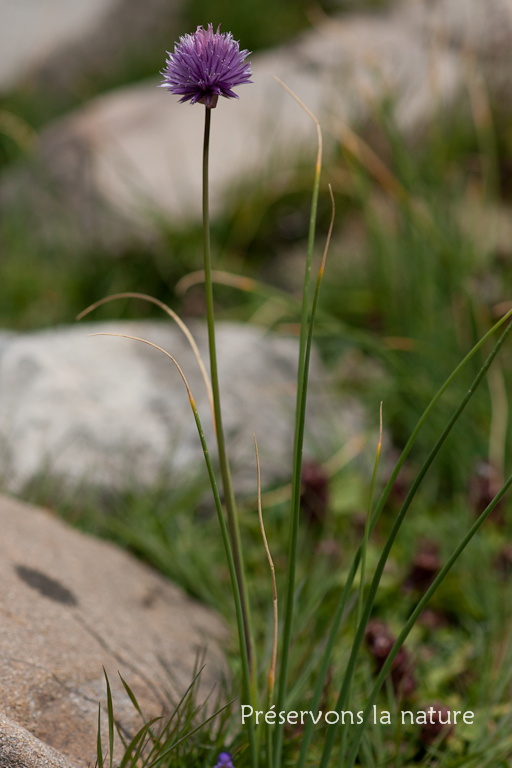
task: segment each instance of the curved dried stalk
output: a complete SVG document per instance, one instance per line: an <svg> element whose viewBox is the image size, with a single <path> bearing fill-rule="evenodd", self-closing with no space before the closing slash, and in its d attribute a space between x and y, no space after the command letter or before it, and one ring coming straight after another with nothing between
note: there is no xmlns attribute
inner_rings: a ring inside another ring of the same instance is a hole
<svg viewBox="0 0 512 768"><path fill-rule="evenodd" d="M189 385L184 373L176 359L164 349L156 344L146 339L128 334L109 332L96 332L98 333L87 334L92 337L97 336L102 336L119 337L141 342L161 352L169 358L174 363L185 385L190 403L193 409L195 408L195 401Z"/></svg>
<svg viewBox="0 0 512 768"><path fill-rule="evenodd" d="M149 295L135 292L123 292L105 297L92 304L76 316L76 320L80 320L95 309L104 304L116 299L127 298L136 298L144 300L154 304L160 308L172 318L187 338L196 360L202 376L206 389L213 421L215 428L215 420L212 389L210 380L195 340L191 332L188 327L180 317L169 307L159 300Z"/></svg>
<svg viewBox="0 0 512 768"><path fill-rule="evenodd" d="M269 704L273 697L277 654L278 630L278 602L274 563L271 555L265 531L262 513L261 494L261 478L259 454L256 436L257 435L253 434L255 447L257 471L257 493L259 522L265 549L271 572L273 592L273 612L274 616L273 639L271 662L268 678Z"/></svg>
<svg viewBox="0 0 512 768"><path fill-rule="evenodd" d="M251 278L237 275L220 270L212 270L211 275L214 282L247 291L252 291L258 283ZM205 281L205 271L202 269L190 273L181 278L176 285L175 288L177 295L182 296L192 287Z"/></svg>

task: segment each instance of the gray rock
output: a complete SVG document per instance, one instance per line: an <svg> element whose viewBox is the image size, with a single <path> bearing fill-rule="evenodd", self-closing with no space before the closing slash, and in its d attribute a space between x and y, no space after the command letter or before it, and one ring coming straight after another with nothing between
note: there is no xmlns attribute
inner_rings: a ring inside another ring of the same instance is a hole
<svg viewBox="0 0 512 768"><path fill-rule="evenodd" d="M373 113L385 96L393 98L397 122L405 135L419 140L438 113L460 115L462 108L471 119L467 95L469 81L477 102L483 91L479 77L483 73L490 98L511 109L512 99L507 57L512 43L512 0L488 0L483 7L481 0L420 0L402 3L379 15L355 14L327 20L283 47L253 56L254 84L239 88L240 101L224 101L213 113L211 159L211 201L214 214L250 191L256 183L285 185L291 169L300 159L315 162L316 134L313 122L271 77L275 74L288 84L323 123L327 158L347 125L360 129L373 123ZM142 232L154 233L160 220L180 221L197 220L200 210L202 108L179 104L177 99L158 87L157 79L103 95L43 132L38 158L43 180L11 179L0 188L0 200L12 199L16 189L23 198L35 186L41 194L53 183L63 210L87 235L109 229L102 224L106 215L115 222L117 242L125 243Z"/></svg>
<svg viewBox="0 0 512 768"><path fill-rule="evenodd" d="M2 18L0 37L0 87L4 90L12 85L38 63L52 50L66 42L74 39L94 28L103 17L105 12L115 5L115 0L97 0L69 3L64 0L53 0L49 2L41 3L36 0L22 0L18 2L11 0L2 0L1 6Z"/></svg>
<svg viewBox="0 0 512 768"><path fill-rule="evenodd" d="M149 718L160 714L169 705L164 691L172 689L173 696L181 696L192 680L196 654L208 645L207 665L201 676L201 702L222 677L224 665L217 641L226 639L226 632L215 614L187 598L179 589L114 545L95 539L68 527L49 512L0 496L0 583L0 676L3 684L0 706L0 766L7 768L82 768L95 762L98 705L100 701L106 726L106 689L103 666L111 683L115 714L125 732L134 733L141 723L120 682L118 671L129 684Z"/></svg>
<svg viewBox="0 0 512 768"><path fill-rule="evenodd" d="M0 713L0 756L2 768L76 768L64 756L49 747L28 731Z"/></svg>
<svg viewBox="0 0 512 768"><path fill-rule="evenodd" d="M171 323L129 322L66 326L55 330L9 336L0 348L0 434L4 447L4 481L7 488L16 492L35 477L50 474L73 483L85 482L105 488L135 488L161 482L179 482L185 474L205 473L204 458L185 389L173 364L161 353L141 343L123 339L88 337L93 332L118 332L146 338L169 351L179 361L189 381L200 412L211 453L215 456L215 443L205 387L192 352L182 332ZM258 437L261 456L263 481L265 486L290 477L293 435L298 340L274 335L252 326L218 324L218 358L223 400L223 418L235 486L239 492L255 492L254 432ZM317 355L313 354L306 445L310 455L325 459L350 438L362 432L364 423L361 407L354 403L339 404L328 388L326 374ZM208 358L205 326L193 326L204 361Z"/></svg>
<svg viewBox="0 0 512 768"><path fill-rule="evenodd" d="M178 32L178 12L182 4L177 0L147 0L142 4L134 0L47 0L0 0L2 23L0 30L0 92L4 92L23 81L28 82L35 88L50 88L54 90L80 90L87 79L109 71L126 63L128 56L139 57L148 46L165 46Z"/></svg>

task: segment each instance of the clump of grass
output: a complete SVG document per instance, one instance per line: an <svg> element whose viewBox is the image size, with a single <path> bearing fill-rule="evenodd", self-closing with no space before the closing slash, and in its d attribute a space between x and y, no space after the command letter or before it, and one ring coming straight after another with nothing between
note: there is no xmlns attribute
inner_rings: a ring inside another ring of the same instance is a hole
<svg viewBox="0 0 512 768"><path fill-rule="evenodd" d="M194 671L192 682L178 702L169 701L169 712L147 720L129 684L120 676L121 682L133 706L140 718L141 728L129 739L116 721L110 683L105 671L107 703L108 747L104 745L101 734L101 706L98 711L97 768L112 768L115 764L122 768L153 768L157 766L177 768L185 763L193 768L198 768L209 763L213 764L215 755L221 751L228 732L229 712L232 702L219 704L219 694L214 701L198 701L198 689L203 666ZM121 743L122 760L114 762L116 734Z"/></svg>

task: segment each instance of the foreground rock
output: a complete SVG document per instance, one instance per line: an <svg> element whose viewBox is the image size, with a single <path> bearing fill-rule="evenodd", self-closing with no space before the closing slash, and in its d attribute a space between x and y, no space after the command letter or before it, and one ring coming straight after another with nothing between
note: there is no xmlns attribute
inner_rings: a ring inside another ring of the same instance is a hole
<svg viewBox="0 0 512 768"><path fill-rule="evenodd" d="M163 691L171 689L180 696L191 681L197 654L208 644L207 665L203 673L200 700L219 682L223 665L217 642L226 635L216 615L189 599L176 587L123 551L106 542L99 541L70 528L47 512L0 496L0 582L0 674L2 693L0 705L0 765L4 768L83 768L94 765L98 703L106 714L106 693L102 667L106 669L112 686L115 714L128 733L141 726L119 680L118 671L127 680L148 716L157 716L169 704Z"/></svg>
<svg viewBox="0 0 512 768"><path fill-rule="evenodd" d="M119 332L145 338L168 350L181 364L199 407L212 456L215 444L205 387L195 360L183 333L170 322L126 322L102 324L80 324L48 331L0 336L0 435L3 446L5 487L18 492L34 478L52 476L73 484L82 482L111 489L138 488L160 482L181 483L185 475L207 477L199 438L183 383L172 363L163 354L143 344L123 339L88 337L93 332ZM219 371L223 393L223 417L236 490L254 493L256 477L253 432L257 435L261 454L263 482L268 485L279 480L289 480L292 454L297 355L297 340L268 334L255 326L220 324L218 330ZM355 402L339 403L326 386L326 373L317 355L313 355L306 444L310 454L324 459L364 429L361 409ZM204 325L193 326L204 360L208 360L206 330Z"/></svg>
<svg viewBox="0 0 512 768"><path fill-rule="evenodd" d="M441 113L446 121L465 114L470 121L485 113L486 98L510 112L512 96L509 73L509 53L512 42L512 0L419 0L401 3L382 15L355 14L322 22L290 44L252 57L255 84L240 87L240 101L223 101L213 115L211 161L212 209L217 213L261 183L284 186L291 167L305 157L313 164L316 150L316 134L313 122L273 79L276 74L297 93L323 123L327 156L339 141L348 142L346 126L359 129L374 123L374 116L384 98L393 100L397 123L406 136L421 139L431 122ZM47 130L42 136L38 160L38 177L16 173L0 187L0 200L33 200L32 209L41 208L40 225L48 221L47 208L40 202L52 187L60 206L61 218L73 220L86 239L114 236L104 222L106 214L118 225L114 235L118 245L152 231L161 219L179 222L198 219L200 209L202 109L181 104L157 85L158 79L104 95ZM468 92L475 112L471 114Z"/></svg>
<svg viewBox="0 0 512 768"><path fill-rule="evenodd" d="M51 748L24 728L0 713L0 758L2 762L2 768L51 768L75 768L75 764L71 764L62 754Z"/></svg>

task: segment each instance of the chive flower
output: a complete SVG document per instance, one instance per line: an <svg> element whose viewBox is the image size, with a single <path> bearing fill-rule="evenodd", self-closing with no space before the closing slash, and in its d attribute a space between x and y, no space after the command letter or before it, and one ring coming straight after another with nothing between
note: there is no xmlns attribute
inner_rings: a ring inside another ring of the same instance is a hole
<svg viewBox="0 0 512 768"><path fill-rule="evenodd" d="M199 25L195 33L182 36L174 48L174 53L169 53L165 68L161 73L164 79L160 86L181 97L180 102L201 103L212 109L217 105L218 97L239 98L232 88L250 82L251 71L250 64L244 61L249 54L247 50L240 51L239 43L234 40L231 33L220 33L220 26L214 34L211 22L206 30Z"/></svg>
<svg viewBox="0 0 512 768"><path fill-rule="evenodd" d="M234 768L232 761L231 755L227 752L221 752L218 757L218 762L214 768Z"/></svg>

